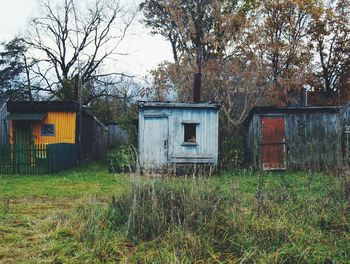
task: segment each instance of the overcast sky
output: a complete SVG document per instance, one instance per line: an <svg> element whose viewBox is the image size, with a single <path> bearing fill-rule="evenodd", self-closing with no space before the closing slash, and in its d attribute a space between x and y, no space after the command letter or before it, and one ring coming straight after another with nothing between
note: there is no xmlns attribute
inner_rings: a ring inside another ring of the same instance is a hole
<svg viewBox="0 0 350 264"><path fill-rule="evenodd" d="M168 60L172 60L171 47L164 39L159 36L153 36L149 34L149 30L145 29L139 22L140 18L138 18L129 32L130 34L124 42L123 46L130 55L120 59L116 71L121 70L130 74L141 76L147 75L148 71L156 67L161 61ZM38 5L36 0L0 0L0 42L9 40L17 34L24 31L28 22L31 17L35 16ZM129 1L127 0L122 0L137 7L140 0Z"/></svg>

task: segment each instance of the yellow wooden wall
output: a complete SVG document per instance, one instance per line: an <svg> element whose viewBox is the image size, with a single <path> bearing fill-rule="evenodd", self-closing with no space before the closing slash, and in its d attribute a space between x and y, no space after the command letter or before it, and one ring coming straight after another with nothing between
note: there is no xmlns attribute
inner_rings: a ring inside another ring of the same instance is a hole
<svg viewBox="0 0 350 264"><path fill-rule="evenodd" d="M33 132L34 144L41 144L64 143L76 143L76 112L48 112L44 120L40 121L32 121ZM41 136L41 124L55 124L55 136ZM10 126L10 142L13 143L13 122L11 119Z"/></svg>
<svg viewBox="0 0 350 264"><path fill-rule="evenodd" d="M76 139L76 112L48 112L46 116L43 121L39 122L33 122L33 135L35 144L41 144L64 143L75 143ZM41 124L55 124L55 136L41 136Z"/></svg>

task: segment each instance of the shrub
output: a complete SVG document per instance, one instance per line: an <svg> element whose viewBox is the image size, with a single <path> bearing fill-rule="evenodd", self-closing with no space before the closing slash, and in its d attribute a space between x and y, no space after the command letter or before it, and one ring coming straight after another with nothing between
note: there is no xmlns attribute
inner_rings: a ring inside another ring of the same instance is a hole
<svg viewBox="0 0 350 264"><path fill-rule="evenodd" d="M242 167L244 160L244 142L243 133L239 133L237 132L232 135L228 137L221 143L220 148L219 158L220 162L220 168L223 170L236 169Z"/></svg>

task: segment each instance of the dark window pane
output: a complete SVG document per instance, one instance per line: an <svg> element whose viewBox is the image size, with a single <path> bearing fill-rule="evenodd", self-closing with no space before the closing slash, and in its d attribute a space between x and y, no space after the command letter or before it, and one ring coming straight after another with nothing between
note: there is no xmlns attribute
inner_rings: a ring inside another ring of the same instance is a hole
<svg viewBox="0 0 350 264"><path fill-rule="evenodd" d="M52 124L42 124L42 136L54 136L55 134L55 126Z"/></svg>
<svg viewBox="0 0 350 264"><path fill-rule="evenodd" d="M197 142L196 141L196 128L197 124L184 124L184 142L193 143Z"/></svg>

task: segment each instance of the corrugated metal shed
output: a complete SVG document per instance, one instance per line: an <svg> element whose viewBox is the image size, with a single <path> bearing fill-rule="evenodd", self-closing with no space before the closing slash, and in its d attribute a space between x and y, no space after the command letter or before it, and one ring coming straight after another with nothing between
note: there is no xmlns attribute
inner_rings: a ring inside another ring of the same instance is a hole
<svg viewBox="0 0 350 264"><path fill-rule="evenodd" d="M218 160L218 109L220 105L216 103L185 103L163 102L139 102L139 156L141 169L159 169L170 164L175 164L179 163L188 164L195 164L200 163L216 165Z"/></svg>

